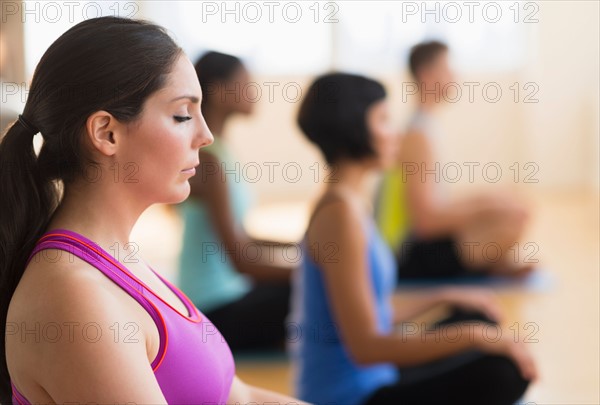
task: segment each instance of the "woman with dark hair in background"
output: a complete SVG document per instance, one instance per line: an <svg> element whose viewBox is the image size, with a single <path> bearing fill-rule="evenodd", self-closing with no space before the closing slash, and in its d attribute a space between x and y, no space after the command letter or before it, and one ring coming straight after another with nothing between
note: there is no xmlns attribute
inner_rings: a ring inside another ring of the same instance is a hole
<svg viewBox="0 0 600 405"><path fill-rule="evenodd" d="M298 330L290 331L291 347L297 367L296 387L299 398L318 404L335 403L348 405L415 404L512 404L523 394L530 380L535 377L535 366L523 343L514 343L511 334L504 334L496 342L486 339L485 330L490 327L495 330L500 314L496 301L486 290L452 289L432 289L405 302L392 300L396 282L396 266L392 253L383 241L365 204L365 181L369 175L391 165L396 155L394 132L390 127L385 91L381 84L365 77L336 73L320 77L310 87L300 108L298 123L305 134L321 151L334 170L322 196L314 208L302 246L304 261L293 282L292 316ZM438 304L448 304L454 313L442 320L432 330L410 329L411 333L395 332L394 328ZM452 332L442 333L451 324Z"/></svg>
<svg viewBox="0 0 600 405"><path fill-rule="evenodd" d="M236 114L251 114L254 96L245 90L252 89L248 72L240 60L233 56L215 52L208 52L197 61L195 68L203 91L202 112L214 137L214 143L200 152L202 175L191 178L191 197L177 207L184 221L183 245L179 262L179 286L211 320L225 337L234 352L241 350L274 348L283 349L285 337L284 321L288 313L290 290L290 267L281 267L257 260L254 254L250 255L260 244L244 233L243 220L251 206L253 197L242 173L239 163L232 154L224 138L225 126L228 120Z"/></svg>
<svg viewBox="0 0 600 405"><path fill-rule="evenodd" d="M213 141L200 110L201 90L192 63L161 27L143 21L112 17L88 19L62 34L43 55L35 71L23 113L9 128L0 145L0 256L2 336L0 391L2 403L99 403L180 404L290 401L294 399L243 384L235 375L235 366L228 345L208 318L197 309L184 294L136 256L127 239L139 216L154 203L177 203L189 197L189 178L194 175L200 149ZM38 131L45 138L38 157L35 153L31 139Z"/></svg>

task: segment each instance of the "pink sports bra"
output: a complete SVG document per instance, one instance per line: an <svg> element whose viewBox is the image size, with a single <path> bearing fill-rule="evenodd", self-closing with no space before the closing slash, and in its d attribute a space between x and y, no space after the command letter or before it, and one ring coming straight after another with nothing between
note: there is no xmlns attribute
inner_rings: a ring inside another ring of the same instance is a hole
<svg viewBox="0 0 600 405"><path fill-rule="evenodd" d="M94 242L75 232L64 229L55 229L45 233L39 240L29 257L27 264L36 253L46 249L59 249L75 255L98 269L135 299L152 317L159 331L160 341L158 353L151 366L164 396L169 404L195 404L204 403L223 404L227 401L235 372L235 366L231 352L225 340L216 328L178 288L150 268L156 275L186 306L188 314L184 316L149 288L123 265ZM11 382L13 393L13 404L30 405L29 401L23 396Z"/></svg>

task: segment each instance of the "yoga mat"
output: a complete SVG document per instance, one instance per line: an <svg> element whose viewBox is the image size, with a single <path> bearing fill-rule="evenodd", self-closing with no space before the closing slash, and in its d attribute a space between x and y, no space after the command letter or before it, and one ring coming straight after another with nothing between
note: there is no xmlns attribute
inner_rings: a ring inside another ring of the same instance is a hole
<svg viewBox="0 0 600 405"><path fill-rule="evenodd" d="M484 276L463 276L448 278L426 279L403 280L398 283L397 290L408 289L416 287L429 287L447 285L459 285L482 286L506 289L519 289L527 291L536 291L540 292L550 290L556 283L556 277L548 271L540 268L536 268L529 274L523 277L513 277L500 275Z"/></svg>
<svg viewBox="0 0 600 405"><path fill-rule="evenodd" d="M233 353L234 360L242 362L287 362L289 359L288 355L283 351L271 350L247 350L249 351L244 351Z"/></svg>

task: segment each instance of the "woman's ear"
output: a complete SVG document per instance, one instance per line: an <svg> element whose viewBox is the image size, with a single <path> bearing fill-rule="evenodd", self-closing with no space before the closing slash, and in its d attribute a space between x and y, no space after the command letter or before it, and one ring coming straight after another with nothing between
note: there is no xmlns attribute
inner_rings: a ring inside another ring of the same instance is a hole
<svg viewBox="0 0 600 405"><path fill-rule="evenodd" d="M86 124L86 134L95 148L101 153L107 156L111 156L115 154L118 148L116 132L122 131L122 126L111 114L105 111L97 111L88 117Z"/></svg>

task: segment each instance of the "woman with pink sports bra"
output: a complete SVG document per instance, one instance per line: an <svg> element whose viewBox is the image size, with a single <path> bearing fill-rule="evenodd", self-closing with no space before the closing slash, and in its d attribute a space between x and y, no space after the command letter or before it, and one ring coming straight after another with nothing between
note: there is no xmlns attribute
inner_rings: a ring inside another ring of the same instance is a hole
<svg viewBox="0 0 600 405"><path fill-rule="evenodd" d="M4 404L64 403L211 404L262 402L301 403L292 398L245 384L235 376L235 366L229 347L217 329L178 288L161 276L138 255L128 236L140 215L154 203L180 203L190 195L189 178L195 174L199 149L212 143L212 136L200 112L201 89L192 63L161 27L144 21L113 17L102 17L84 21L67 31L47 49L35 71L23 113L8 129L0 145L0 313L3 339L0 366L0 402ZM40 132L44 141L38 155L34 150L32 138Z"/></svg>

